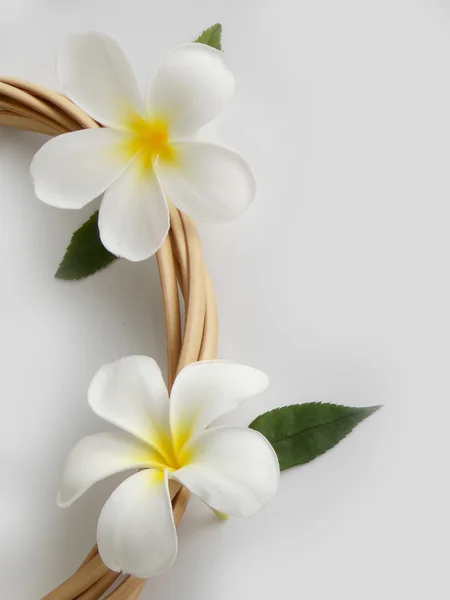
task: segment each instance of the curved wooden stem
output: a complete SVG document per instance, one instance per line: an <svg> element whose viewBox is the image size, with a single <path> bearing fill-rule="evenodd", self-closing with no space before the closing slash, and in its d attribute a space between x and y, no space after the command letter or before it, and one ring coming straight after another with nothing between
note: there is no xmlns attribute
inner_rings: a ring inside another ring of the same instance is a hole
<svg viewBox="0 0 450 600"><path fill-rule="evenodd" d="M170 205L171 230L156 256L159 272L164 307L167 345L168 385L170 389L178 372L190 362L215 358L217 345L217 312L213 288L205 266L199 237L193 221ZM35 84L8 77L0 77L0 125L50 135L54 135L100 125L62 95ZM45 596L42 600L99 600L110 587L117 582L120 574L110 571L101 560L95 545L78 569L71 577ZM127 575L120 584L107 595L108 600L136 600L146 581ZM172 505L176 526L182 518L189 498L189 491L182 487L173 498ZM185 308L183 313L179 297L179 289L185 301Z"/></svg>
<svg viewBox="0 0 450 600"><path fill-rule="evenodd" d="M171 389L176 375L181 346L181 328L180 307L176 274L175 260L170 237L168 236L161 247L157 254L157 260L160 278L164 307L166 331L167 360L168 380L168 388Z"/></svg>

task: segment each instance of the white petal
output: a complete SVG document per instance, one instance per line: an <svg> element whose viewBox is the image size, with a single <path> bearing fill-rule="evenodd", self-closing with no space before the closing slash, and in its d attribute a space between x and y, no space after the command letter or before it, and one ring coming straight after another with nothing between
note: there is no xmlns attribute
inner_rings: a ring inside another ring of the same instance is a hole
<svg viewBox="0 0 450 600"><path fill-rule="evenodd" d="M186 444L181 453L180 460L186 465L171 475L215 510L236 516L249 516L261 510L271 499L277 491L279 476L279 465L277 457L270 443L258 432L252 430L227 427L216 427L203 432Z"/></svg>
<svg viewBox="0 0 450 600"><path fill-rule="evenodd" d="M100 417L149 444L169 460L171 456L171 444L169 426L169 405L167 389L160 369L155 361L151 358L143 356L130 356L103 366L94 377L88 391L88 401L93 411Z"/></svg>
<svg viewBox="0 0 450 600"><path fill-rule="evenodd" d="M117 431L96 434L86 437L79 441L70 453L64 467L61 487L57 501L61 507L69 506L97 482L111 475L125 470L146 467L155 467L164 468L163 459L158 453L149 446L124 432Z"/></svg>
<svg viewBox="0 0 450 600"><path fill-rule="evenodd" d="M117 146L122 138L120 134L108 128L98 128L78 131L57 136L44 144L34 157L30 168L36 194L44 203L61 208L77 209L82 207L104 192L106 188L114 182L126 168L127 164L123 154L117 151Z"/></svg>
<svg viewBox="0 0 450 600"><path fill-rule="evenodd" d="M254 176L247 162L236 152L221 146L202 142L174 142L172 145L175 157L173 161L158 159L156 167L162 185L168 197L179 209L197 220L207 222L223 222L237 218L249 205L255 196L255 181Z"/></svg>
<svg viewBox="0 0 450 600"><path fill-rule="evenodd" d="M253 368L229 361L223 360L192 362L180 372L175 381L170 395L170 418L172 435L175 447L178 451L188 439L198 432L204 430L218 417L232 410L245 400L265 390L269 382L267 375Z"/></svg>
<svg viewBox="0 0 450 600"><path fill-rule="evenodd" d="M223 53L203 44L191 43L177 47L167 54L164 60L149 86L147 94L147 109L150 115L167 119L170 129L170 134L172 138L184 137L192 133L207 123L220 113L233 94L235 82L233 74L226 66Z"/></svg>
<svg viewBox="0 0 450 600"><path fill-rule="evenodd" d="M57 65L58 78L63 91L69 96L72 101L86 111L89 115L102 124L121 128L125 126L130 114L135 113L143 114L144 109L142 96L139 92L137 83L128 61L117 42L111 37L103 33L97 32L89 32L79 35L69 35L59 50Z"/></svg>
<svg viewBox="0 0 450 600"><path fill-rule="evenodd" d="M143 579L157 575L169 569L177 555L177 539L166 475L157 470L144 470L132 476L120 485L106 502L99 519L97 531L97 542L100 555L104 563L112 570L127 573Z"/></svg>
<svg viewBox="0 0 450 600"><path fill-rule="evenodd" d="M132 261L139 261L147 259L157 251L162 244L169 230L169 213L164 193L155 174L151 172L143 175L138 157L111 187L106 191L100 207L99 216L99 231L102 242L109 251L114 254Z"/></svg>

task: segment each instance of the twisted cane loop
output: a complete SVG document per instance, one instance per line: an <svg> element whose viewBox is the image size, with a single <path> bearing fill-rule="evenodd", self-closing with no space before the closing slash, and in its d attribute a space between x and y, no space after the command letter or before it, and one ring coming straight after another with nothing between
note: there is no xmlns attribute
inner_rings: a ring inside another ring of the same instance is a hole
<svg viewBox="0 0 450 600"><path fill-rule="evenodd" d="M169 234L156 256L159 272L164 307L167 347L168 385L170 389L177 374L186 364L199 360L216 358L218 324L214 293L204 261L198 233L192 220L171 205L170 210L171 227ZM53 136L86 128L101 126L64 96L35 84L9 77L0 77L0 125ZM89 553L77 571L63 583L45 596L42 600L98 600L113 586L106 598L110 600L137 600L145 581L132 576L123 576L108 569L102 561L95 546ZM173 513L176 525L180 522L189 498L189 490L175 485L171 489ZM185 305L183 328L179 290Z"/></svg>

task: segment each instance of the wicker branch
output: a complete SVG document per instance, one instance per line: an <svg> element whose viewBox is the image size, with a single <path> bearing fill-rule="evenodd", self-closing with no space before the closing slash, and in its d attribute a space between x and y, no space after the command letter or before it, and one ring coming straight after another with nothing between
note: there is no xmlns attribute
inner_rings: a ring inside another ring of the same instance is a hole
<svg viewBox="0 0 450 600"><path fill-rule="evenodd" d="M168 384L170 389L179 370L192 361L216 358L218 325L215 298L210 279L204 263L199 237L193 221L170 205L171 231L156 256L158 264L165 316L167 351ZM59 134L100 125L62 95L38 85L12 78L2 77L0 81L0 125L53 136ZM131 576L123 576L108 569L102 561L95 546L86 557L82 564L72 576L48 594L41 600L99 600L119 579L124 578L106 597L110 600L137 600L145 581ZM173 498L172 504L176 525L182 519L189 497L187 488L180 488ZM185 306L183 328L178 287L184 300Z"/></svg>

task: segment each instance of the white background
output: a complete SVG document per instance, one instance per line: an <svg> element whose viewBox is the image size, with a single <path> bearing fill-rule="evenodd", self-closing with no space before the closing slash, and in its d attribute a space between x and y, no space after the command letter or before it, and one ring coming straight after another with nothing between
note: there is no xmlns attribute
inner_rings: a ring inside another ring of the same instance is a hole
<svg viewBox="0 0 450 600"><path fill-rule="evenodd" d="M259 187L256 201L242 218L223 227L201 227L201 236L217 294L220 313L220 355L262 368L271 376L270 390L228 419L243 424L271 406L317 400L359 405L386 405L329 454L308 465L283 474L280 492L266 511L251 519L218 523L200 503L192 502L179 530L180 552L172 571L147 583L142 599L224 600L290 598L353 600L448 599L449 474L450 238L450 1L446 0L172 0L1 0L0 72L56 87L54 63L57 46L67 33L94 28L111 32L125 48L143 84L166 49L193 38L215 21L223 22L225 54L238 79L237 93L229 112L210 128L209 134L242 151L256 169ZM13 600L37 599L73 572L94 542L96 520L103 502L118 480L102 483L65 512L54 503L64 457L79 438L105 426L88 411L85 395L91 377L102 364L126 354L147 353L163 363L165 348L160 292L154 258L139 265L122 262L85 282L70 284L52 278L72 232L93 211L66 212L44 206L34 197L28 171L30 160L45 138L4 129L0 134L0 247L1 259L0 578L3 597Z"/></svg>

